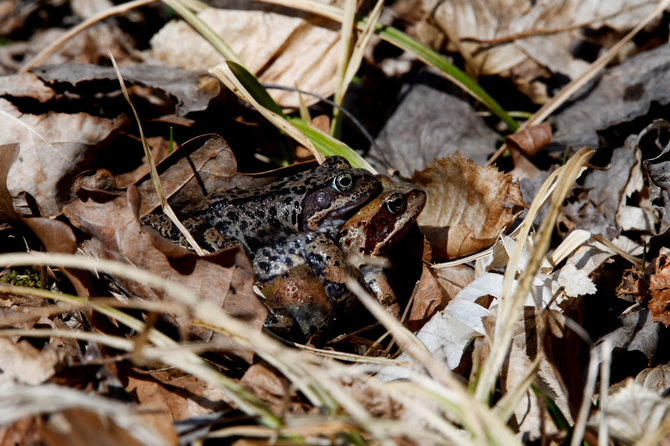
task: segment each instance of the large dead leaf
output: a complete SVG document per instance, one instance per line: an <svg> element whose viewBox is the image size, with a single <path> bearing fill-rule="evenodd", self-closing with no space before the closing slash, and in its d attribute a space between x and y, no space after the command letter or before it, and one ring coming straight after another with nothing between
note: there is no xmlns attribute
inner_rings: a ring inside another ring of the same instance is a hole
<svg viewBox="0 0 670 446"><path fill-rule="evenodd" d="M573 101L549 119L555 129L553 142L569 147L578 148L585 146L598 147L602 136L599 132L617 124L631 121L648 113L653 101L665 105L670 102L670 44L666 44L653 50L636 55L614 67L607 69L597 83L589 84L573 97Z"/></svg>
<svg viewBox="0 0 670 446"><path fill-rule="evenodd" d="M426 72L414 79L415 83L407 93L403 95L401 101L380 132L377 141L390 165L399 171L402 176L409 177L416 170L420 170L431 164L435 158L453 155L456 151L480 164L484 164L494 150L499 139L498 134L491 130L470 104L451 93L449 84L443 79L437 79Z"/></svg>
<svg viewBox="0 0 670 446"><path fill-rule="evenodd" d="M7 187L13 196L22 191L27 191L36 198L44 214L49 215L57 214L66 195L69 181L96 147L108 140L112 133L122 125L124 118L110 119L96 117L83 113L66 114L51 111L41 115L23 113L6 99L0 99L0 114L3 118L0 122L0 144L20 143L20 151L17 159L10 169L7 180Z"/></svg>
<svg viewBox="0 0 670 446"><path fill-rule="evenodd" d="M333 93L335 86L335 76L338 54L339 27L324 19L264 4L248 4L246 9L232 9L228 10L208 8L197 15L223 38L226 42L240 57L245 66L258 77L261 82L291 86L297 85L301 88L326 97ZM173 20L151 39L152 47L147 56L167 65L195 69L207 69L224 61L223 57L185 22ZM282 106L299 107L297 94L274 90L270 93Z"/></svg>
<svg viewBox="0 0 670 446"><path fill-rule="evenodd" d="M647 434L657 429L662 422L666 421L670 412L670 405L667 399L629 379L627 385L611 396L607 408L607 414L605 418L613 437L631 444L639 440ZM597 418L592 420L597 424Z"/></svg>
<svg viewBox="0 0 670 446"><path fill-rule="evenodd" d="M183 212L199 206L209 193L217 189L246 188L267 183L269 179L252 177L237 173L237 162L229 146L221 136L213 134L207 134L195 138L187 142L159 165L158 169L162 187L172 206ZM147 174L144 179L138 185L142 200L140 210L140 216L144 216L159 205L154 185Z"/></svg>
<svg viewBox="0 0 670 446"><path fill-rule="evenodd" d="M172 370L164 370L144 371L140 369L131 369L126 372L122 372L120 377L126 390L139 404L139 408L148 415L153 415L155 421L153 425L170 424L176 421L208 414L229 409L227 396L221 389L204 382L194 376L185 376Z"/></svg>
<svg viewBox="0 0 670 446"><path fill-rule="evenodd" d="M220 91L218 83L205 82L212 78L203 72L199 72L170 67L140 64L120 67L120 71L127 87L138 85L152 89L154 94L144 93L156 107L162 101L168 102L169 107L174 109L174 113L179 116L183 116L191 112L204 110L209 105L209 101L218 95ZM79 88L85 92L87 88L94 88L99 91L116 90L120 89L116 72L112 67L66 63L35 68L33 72L46 83L57 84L61 90L64 84ZM213 88L205 88L212 84Z"/></svg>
<svg viewBox="0 0 670 446"><path fill-rule="evenodd" d="M518 185L512 183L512 177L493 168L479 166L458 155L437 160L423 171L415 173L411 181L427 193L427 203L418 220L419 229L428 239L432 246L434 258L452 258L464 256L491 246L504 229L508 227L519 213L519 207L525 206Z"/></svg>
<svg viewBox="0 0 670 446"><path fill-rule="evenodd" d="M511 347L501 374L501 384L506 394L522 384L538 355L542 355L537 370L537 376L534 382L539 391L551 399L571 422L568 394L570 390L566 387L549 358L544 355L543 346L553 344L561 353L573 352L571 360L576 362L579 345L569 344L566 340L567 329L563 315L547 310L547 314L533 307L526 307L523 316L515 323ZM514 410L514 422L530 440L539 439L544 428L546 434L556 433L555 425L551 422L547 411L542 409L539 400L531 389L527 388ZM496 312L492 312L489 317L484 318L484 326L490 339L494 338ZM478 349L481 355L486 349ZM581 391L581 389L571 389L575 391Z"/></svg>
<svg viewBox="0 0 670 446"><path fill-rule="evenodd" d="M424 9L431 12L430 17L447 36L450 49L456 50L464 57L467 70L474 76L501 74L511 78L538 103L547 99L545 88L538 82L534 87L528 84L557 72L574 79L587 69L589 63L572 55L573 46L579 43L578 36L569 32L576 23L595 28L606 26L620 30L631 29L654 8L654 4L644 0L620 0L614 1L588 0L537 1L525 0L459 0L453 1L423 0ZM546 32L560 29L564 32Z"/></svg>

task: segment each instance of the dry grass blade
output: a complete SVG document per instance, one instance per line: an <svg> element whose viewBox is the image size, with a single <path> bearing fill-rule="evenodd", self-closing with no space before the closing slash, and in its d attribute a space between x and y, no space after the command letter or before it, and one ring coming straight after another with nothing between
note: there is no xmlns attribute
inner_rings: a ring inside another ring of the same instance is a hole
<svg viewBox="0 0 670 446"><path fill-rule="evenodd" d="M493 411L503 420L508 420L514 414L514 410L519 402L535 379L535 375L539 368L542 360L544 356L543 352L538 352L535 359L526 371L522 380L511 390L506 392L500 400L496 404Z"/></svg>
<svg viewBox="0 0 670 446"><path fill-rule="evenodd" d="M364 55L365 50L372 36L384 6L384 0L378 0L373 9L369 14L367 22L355 44L355 45L348 63L347 70L345 74L345 89L348 87L361 65Z"/></svg>
<svg viewBox="0 0 670 446"><path fill-rule="evenodd" d="M481 401L487 401L491 390L495 384L500 368L505 360L513 332L514 323L518 318L525 299L529 291L533 280L549 247L555 223L564 200L576 180L582 172L586 163L594 153L590 148L584 148L579 151L563 166L547 179L530 207L536 212L529 212L520 226L516 245L508 262L503 282L502 297L499 309L491 353L484 366L474 396ZM524 246L531 229L533 221L543 199L544 192L554 186L549 212L542 223L535 238L535 245L527 265L521 272L516 289L514 285L517 274L520 270L519 264Z"/></svg>
<svg viewBox="0 0 670 446"><path fill-rule="evenodd" d="M84 408L106 416L122 427L142 444L149 444L159 446L172 444L156 432L127 404L111 400L92 393L52 384L44 384L39 386L9 385L0 387L0 399L3 403L0 407L0 424L5 426L26 417L51 412L57 412L73 408Z"/></svg>
<svg viewBox="0 0 670 446"><path fill-rule="evenodd" d="M125 13L131 10L159 1L160 0L134 0L108 9L92 16L76 26L72 28L41 51L34 57L22 66L19 72L21 73L26 72L35 67L41 65L52 55L65 45L68 41L81 32L101 21L107 18Z"/></svg>
<svg viewBox="0 0 670 446"><path fill-rule="evenodd" d="M200 247L187 229L185 228L169 205L165 196L151 151L148 146L143 130L139 116L130 98L120 71L112 54L109 52L109 56L114 68L125 99L131 108L139 130L141 141L146 159L149 166L150 174L154 186L164 212L170 219L184 236L191 247L195 250L198 255L205 255L205 253Z"/></svg>
<svg viewBox="0 0 670 446"><path fill-rule="evenodd" d="M592 64L585 72L578 77L574 79L562 89L560 93L546 103L526 121L521 125L517 131L520 131L528 127L539 124L543 121L562 105L575 93L583 86L596 76L619 52L632 39L653 20L667 8L670 4L670 0L661 0L650 14L646 17L632 30ZM503 144L491 157L487 163L489 165L493 163L507 151L507 145Z"/></svg>
<svg viewBox="0 0 670 446"><path fill-rule="evenodd" d="M598 442L598 446L607 446L609 443L609 437L607 417L608 409L610 378L610 370L612 358L612 344L611 339L605 337L600 350L601 354L600 381L599 402L600 402Z"/></svg>
<svg viewBox="0 0 670 446"><path fill-rule="evenodd" d="M592 399L595 389L598 372L598 368L599 356L596 349L592 349L590 353L590 357L582 402L578 414L571 439L570 446L577 446L581 444L585 431L588 417L592 403Z"/></svg>
<svg viewBox="0 0 670 446"><path fill-rule="evenodd" d="M469 395L461 383L448 370L445 365L435 360L430 352L405 328L392 316L371 296L366 292L356 280L349 278L346 284L371 314L393 335L400 347L408 353L430 373L435 381L429 380L429 387L435 392L443 391L440 397L447 401L452 413L458 417L460 423L475 437L483 440L489 438L494 440L494 444L508 445L519 444L510 430L488 408Z"/></svg>

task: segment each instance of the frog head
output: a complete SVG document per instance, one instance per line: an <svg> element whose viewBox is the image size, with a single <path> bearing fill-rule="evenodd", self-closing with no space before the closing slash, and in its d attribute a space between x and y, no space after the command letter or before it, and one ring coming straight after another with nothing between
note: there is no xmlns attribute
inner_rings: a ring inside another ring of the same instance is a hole
<svg viewBox="0 0 670 446"><path fill-rule="evenodd" d="M352 213L368 201L381 190L381 185L378 179L369 172L363 169L355 169L342 164L343 158L339 157L329 157L322 166L324 174L307 194L303 200L299 220L299 230L328 233L335 235L341 226Z"/></svg>
<svg viewBox="0 0 670 446"><path fill-rule="evenodd" d="M350 254L379 255L396 240L402 238L416 220L426 204L426 193L411 183L403 182L394 182L388 177L379 174L378 178L384 190L373 200L362 208L342 226L339 236L339 240L343 249Z"/></svg>

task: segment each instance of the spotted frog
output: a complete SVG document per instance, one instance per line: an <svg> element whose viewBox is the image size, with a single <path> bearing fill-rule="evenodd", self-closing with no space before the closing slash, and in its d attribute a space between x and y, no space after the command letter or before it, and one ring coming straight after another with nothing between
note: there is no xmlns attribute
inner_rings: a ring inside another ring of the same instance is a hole
<svg viewBox="0 0 670 446"><path fill-rule="evenodd" d="M355 299L343 283L347 275L362 280L368 289L388 311L398 316L400 309L395 296L380 266L366 260L372 257L385 255L390 245L405 235L424 207L426 199L426 193L410 183L393 181L386 176L377 176L383 187L382 193L362 208L343 225L335 239L323 234L297 234L257 254L257 261L265 266L261 289L266 298L266 306L273 309L265 324L273 331L295 339L297 332L306 338L326 332L340 317L353 307ZM291 264L301 265L287 270L280 260L291 257Z"/></svg>
<svg viewBox="0 0 670 446"><path fill-rule="evenodd" d="M350 214L381 190L380 183L373 175L362 169L353 169L343 157L335 156L327 158L323 164L313 169L295 174L261 187L244 190L217 190L210 195L205 206L192 212L178 216L200 245L211 253L229 246L233 240L240 242L251 256L260 249L278 239L283 239L298 232L318 232L335 235ZM166 216L157 211L143 218L142 222L157 229L163 236L183 246L187 245L182 235Z"/></svg>

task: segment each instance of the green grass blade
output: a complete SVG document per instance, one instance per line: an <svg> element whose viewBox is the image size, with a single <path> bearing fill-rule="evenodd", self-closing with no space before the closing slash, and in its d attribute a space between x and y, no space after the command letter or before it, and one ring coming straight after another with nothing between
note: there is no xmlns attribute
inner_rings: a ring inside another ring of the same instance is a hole
<svg viewBox="0 0 670 446"><path fill-rule="evenodd" d="M254 98L257 102L278 115L285 117L285 116L281 108L274 100L267 91L253 74L247 70L244 66L237 62L233 61L226 61L229 67L233 73L247 90Z"/></svg>

